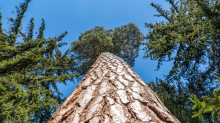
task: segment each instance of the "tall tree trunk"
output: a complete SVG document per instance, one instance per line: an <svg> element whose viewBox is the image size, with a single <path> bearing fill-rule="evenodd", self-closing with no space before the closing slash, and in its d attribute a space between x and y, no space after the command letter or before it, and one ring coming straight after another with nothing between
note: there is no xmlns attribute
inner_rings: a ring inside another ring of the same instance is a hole
<svg viewBox="0 0 220 123"><path fill-rule="evenodd" d="M98 58L87 73L79 84L58 110L54 113L49 122L50 123L180 123L178 119L173 116L170 112L163 104L157 96L130 67L127 63L120 58L108 52L103 52Z"/></svg>

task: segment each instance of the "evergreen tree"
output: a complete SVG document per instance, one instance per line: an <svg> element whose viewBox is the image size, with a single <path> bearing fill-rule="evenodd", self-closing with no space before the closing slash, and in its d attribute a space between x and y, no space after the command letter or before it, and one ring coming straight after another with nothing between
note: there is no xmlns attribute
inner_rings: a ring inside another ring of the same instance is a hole
<svg viewBox="0 0 220 123"><path fill-rule="evenodd" d="M216 80L216 76L220 76L220 70L219 68L220 64L219 59L220 57L219 27L219 4L218 0L212 0L210 3L210 0L178 0L175 4L174 0L168 0L172 6L170 11L164 11L159 5L152 3L151 5L157 9L160 14L154 16L164 16L168 20L165 24L163 20L161 23L156 23L155 25L146 23L146 27L154 29L145 37L148 41L145 48L146 50L146 54L143 58L149 58L153 60L158 60L158 65L157 67L158 71L163 61L173 61L173 65L172 69L166 77L166 83L170 85L173 83L176 85L177 93L182 90L186 89L184 93L191 93L184 98L190 97L191 99L195 94L201 100L203 95L211 96L214 89L219 88L218 84L214 82ZM211 113L205 115L204 122L212 122ZM188 100L185 100L184 105L188 105L192 108L193 103ZM186 114L190 109L186 110L184 109L182 114ZM185 120L183 122L194 122L193 119L189 121ZM205 70L202 70L201 67L205 67ZM180 6L177 6L178 2L180 2ZM177 109L168 109L172 111ZM185 115L187 118L192 119L186 115ZM177 114L173 114L178 118ZM164 90L169 90L169 87ZM177 100L181 100L179 97ZM163 85L161 82L161 86Z"/></svg>
<svg viewBox="0 0 220 123"><path fill-rule="evenodd" d="M28 33L23 33L21 29L21 25L24 14L28 10L28 5L31 0L25 0L17 9L17 16L15 19L11 18L8 20L11 22L10 31L3 31L1 20L0 23L0 121L4 123L12 122L16 123L33 122L46 122L51 118L52 113L56 111L58 106L63 103L64 99L61 98L61 94L58 89L56 83L59 82L66 84L66 81L69 80L73 81L73 78L79 74L74 73L72 66L75 65L72 58L67 57L68 51L62 55L58 48L64 45L66 43L60 42L67 32L64 33L59 36L51 38L45 39L43 31L45 30L45 23L43 19L37 38L35 40L33 37L34 19L32 18L28 27ZM2 19L1 12L0 14L0 20ZM19 42L20 38L22 41ZM21 35L22 39L20 37Z"/></svg>
<svg viewBox="0 0 220 123"><path fill-rule="evenodd" d="M74 66L75 70L79 72L83 76L89 69L95 61L100 54L104 52L109 52L114 54L118 56L124 60L132 67L134 66L135 58L139 57L138 56L139 47L142 43L144 37L142 33L140 32L139 28L132 23L127 24L120 27L116 27L113 31L112 29L106 30L102 27L101 26L97 26L93 29L86 31L80 35L79 39L71 43L71 48L70 52L72 52L72 58L77 62L76 66Z"/></svg>
<svg viewBox="0 0 220 123"><path fill-rule="evenodd" d="M62 105L54 114L48 122L49 123L114 123L118 122L123 123L145 123L149 122L160 123L180 123L180 121L170 113L170 112L163 104L158 97L141 79L132 69L125 61L109 52L103 52L97 59L90 69L83 78L83 79L77 87Z"/></svg>
<svg viewBox="0 0 220 123"><path fill-rule="evenodd" d="M197 4L198 4L202 11L204 11L206 17L210 20L212 25L213 25L213 32L210 32L211 41L213 41L211 49L212 49L211 52L216 52L211 55L210 54L210 59L213 59L212 64L209 64L209 69L205 72L209 72L210 71L212 78L214 75L214 82L217 82L217 85L220 81L219 73L220 69L219 62L220 58L219 57L220 53L219 46L219 38L220 38L219 34L220 24L219 26L220 19L219 21L220 9L220 4L218 0L216 1L202 0L200 1L196 0ZM212 116L212 122L219 122L220 120L220 112L219 114L220 106L220 97L219 99L220 93L220 88L218 89L213 91L213 95L209 96L210 95L202 96L202 101L200 96L199 99L196 95L192 96L194 97L193 101L190 97L190 100L194 103L193 110L197 110L194 113L193 117L199 117L199 118L201 122L205 122L205 120L203 116L206 115L211 112ZM212 74L212 71L216 71L214 72ZM205 73L205 74L209 74L210 73ZM204 74L202 75L205 76Z"/></svg>
<svg viewBox="0 0 220 123"><path fill-rule="evenodd" d="M172 84L170 84L169 80L168 82L160 79L156 79L156 82L152 81L149 82L148 85L158 96L166 107L170 110L171 113L175 115L175 116L179 121L183 123L188 123L190 122L195 123L199 121L196 119L192 119L192 113L191 106L189 101L186 102L191 94L190 94L188 89L185 87L181 87L181 89L179 89L176 85Z"/></svg>

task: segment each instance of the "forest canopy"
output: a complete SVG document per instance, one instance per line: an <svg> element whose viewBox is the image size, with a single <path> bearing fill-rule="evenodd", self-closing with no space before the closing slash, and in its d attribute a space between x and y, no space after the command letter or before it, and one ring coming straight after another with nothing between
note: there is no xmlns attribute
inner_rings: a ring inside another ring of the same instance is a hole
<svg viewBox="0 0 220 123"><path fill-rule="evenodd" d="M27 32L22 31L22 22L31 0L25 0L16 8L17 18L9 18L10 27L5 32L2 26L2 15L0 11L0 121L7 122L47 122L65 99L56 84L61 83L66 84L67 81L76 82L73 80L84 76L100 54L104 52L109 52L118 56L128 63L132 68L135 64L135 60L139 55L140 47L143 43L145 52L144 58L158 61L157 71L162 66L164 62L172 62L173 66L168 75L166 75L164 80L156 78L156 82L152 81L146 82L170 111L177 118L182 122L192 123L203 122L219 122L220 114L219 115L220 93L219 87L220 77L220 30L220 21L219 17L220 13L220 4L218 0L167 0L171 5L170 11L166 11L161 8L159 4L151 3L150 5L156 9L160 14L154 16L163 17L168 21L154 24L150 23L145 23L145 27L150 28L149 33L145 36L134 23L129 23L113 29L106 30L101 26L97 26L82 33L77 40L71 42L71 46L62 54L59 48L68 44L62 40L67 34L67 30L58 36L47 38L43 37L46 25L43 18L36 37L34 37L33 30L35 26L34 18L30 18L29 24L27 28Z"/></svg>

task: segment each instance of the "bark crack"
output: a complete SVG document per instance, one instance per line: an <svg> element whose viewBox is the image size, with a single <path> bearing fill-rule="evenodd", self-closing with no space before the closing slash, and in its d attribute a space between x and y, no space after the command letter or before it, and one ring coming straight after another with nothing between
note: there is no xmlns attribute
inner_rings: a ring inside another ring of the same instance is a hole
<svg viewBox="0 0 220 123"><path fill-rule="evenodd" d="M70 123L70 121L76 123L87 123L91 122L98 123L121 122L125 123L148 122L161 122L180 123L169 111L163 104L157 96L141 79L133 70L127 63L120 58L108 52L103 52L94 63L91 68L86 74L83 79L75 89L70 96L65 102L54 114L51 118L48 123L62 123L60 122Z"/></svg>

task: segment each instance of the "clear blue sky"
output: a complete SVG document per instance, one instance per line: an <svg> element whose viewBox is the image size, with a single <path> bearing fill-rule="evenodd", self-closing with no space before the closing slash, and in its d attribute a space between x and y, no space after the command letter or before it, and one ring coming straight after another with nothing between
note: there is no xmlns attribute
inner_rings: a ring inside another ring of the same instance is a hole
<svg viewBox="0 0 220 123"><path fill-rule="evenodd" d="M149 28L145 27L144 23L151 23L155 24L157 20L157 22L166 20L164 17L157 17L152 15L159 14L155 8L150 5L152 2L156 4L161 4L162 8L166 10L170 10L171 5L165 0L33 0L29 5L28 11L25 14L22 25L24 31L33 16L35 25L34 32L38 32L38 30L42 21L40 20L43 18L46 24L46 28L44 32L45 38L57 36L66 31L68 31L67 36L62 40L69 44L64 46L60 49L63 54L70 46L70 43L78 39L81 33L82 33L97 26L102 26L106 29L113 29L129 23L133 23L138 26L144 35L148 34ZM144 52L143 47L145 46L140 46L139 56L136 60L133 70L141 77L143 81L147 82L156 80L156 77L163 79L163 75L167 75L171 68L173 64L172 62L167 63L163 63L163 65L159 71L155 71L157 65L157 61L153 61L149 59L143 59ZM9 28L7 17L16 17L16 11L15 6L25 1L23 0L0 0L0 11L3 17L3 29L7 29ZM67 98L79 83L68 82L66 86L63 84L58 84L58 88L64 94ZM36 34L33 36L36 37Z"/></svg>

